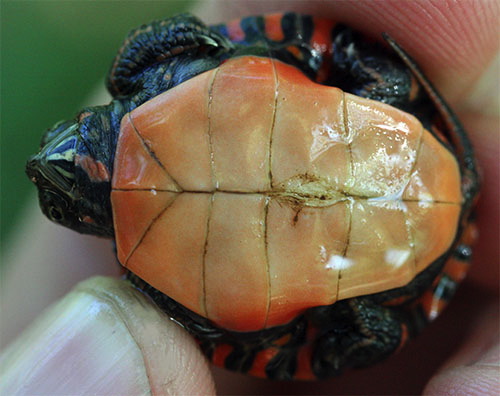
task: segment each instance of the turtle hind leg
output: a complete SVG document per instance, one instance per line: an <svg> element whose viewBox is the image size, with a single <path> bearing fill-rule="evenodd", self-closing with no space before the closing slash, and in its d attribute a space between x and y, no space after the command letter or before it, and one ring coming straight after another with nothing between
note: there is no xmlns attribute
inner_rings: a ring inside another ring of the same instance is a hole
<svg viewBox="0 0 500 396"><path fill-rule="evenodd" d="M438 316L448 304L468 270L472 253L471 246L474 242L476 232L474 223L469 223L461 237L447 255L443 257L444 265L438 260L415 280L407 286L382 293L339 301L330 306L313 308L306 314L312 326L322 331L313 345L313 353L311 362L313 372L319 379L339 375L344 369L367 367L397 352L412 338Z"/></svg>
<svg viewBox="0 0 500 396"><path fill-rule="evenodd" d="M193 54L193 60L195 55L201 53L215 56L232 48L231 42L220 34L210 29L197 18L189 14L181 14L174 17L144 25L130 32L119 51L113 63L107 78L107 88L114 97L128 95L141 87L136 87L135 81L140 74L152 66L167 62L183 54Z"/></svg>
<svg viewBox="0 0 500 396"><path fill-rule="evenodd" d="M346 369L367 367L383 360L403 347L408 340L416 336L429 322L428 317L420 303L420 296L432 290L435 281L443 269L443 259L435 262L427 270L420 274L408 285L380 293L338 301L330 306L319 307L310 309L306 314L312 326L318 329L319 333L317 338L313 343L313 353L311 361L312 370L317 377L324 378L339 375Z"/></svg>
<svg viewBox="0 0 500 396"><path fill-rule="evenodd" d="M359 368L369 366L385 358L397 350L404 335L402 323L406 322L407 318L395 309L384 307L363 298L356 298L338 302L330 306L313 309L308 315L313 325L322 331L315 343L311 360L312 370L318 378L325 378L338 375L348 368Z"/></svg>
<svg viewBox="0 0 500 396"><path fill-rule="evenodd" d="M332 32L333 51L331 68L325 84L338 87L347 92L363 97L383 102L407 111L422 99L419 85L412 77L411 73L407 66L379 43L369 39L343 25L337 25Z"/></svg>

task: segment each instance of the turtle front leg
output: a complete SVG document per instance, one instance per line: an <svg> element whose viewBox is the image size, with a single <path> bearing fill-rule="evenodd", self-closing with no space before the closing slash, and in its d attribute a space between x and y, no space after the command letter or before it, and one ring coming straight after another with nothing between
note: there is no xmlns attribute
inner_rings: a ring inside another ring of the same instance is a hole
<svg viewBox="0 0 500 396"><path fill-rule="evenodd" d="M110 93L115 97L129 96L143 87L138 85L137 81L144 81L144 73L154 73L158 67L174 61L182 56L189 55L191 62L200 57L208 57L215 58L232 49L233 45L226 37L208 28L205 24L195 17L189 14L181 14L174 17L144 25L130 32L119 51L113 63L107 78L107 87Z"/></svg>

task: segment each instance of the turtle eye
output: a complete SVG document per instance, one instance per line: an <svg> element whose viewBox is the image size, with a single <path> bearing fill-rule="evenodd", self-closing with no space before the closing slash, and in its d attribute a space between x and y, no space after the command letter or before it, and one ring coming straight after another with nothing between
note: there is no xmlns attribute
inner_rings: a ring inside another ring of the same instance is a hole
<svg viewBox="0 0 500 396"><path fill-rule="evenodd" d="M63 220L64 216L61 209L55 206L51 206L48 212L50 219L56 222L61 222L59 221Z"/></svg>
<svg viewBox="0 0 500 396"><path fill-rule="evenodd" d="M60 196L56 192L48 190L45 190L40 192L40 202L46 216L51 220L58 223L61 223L67 220L67 216L69 208L68 203Z"/></svg>

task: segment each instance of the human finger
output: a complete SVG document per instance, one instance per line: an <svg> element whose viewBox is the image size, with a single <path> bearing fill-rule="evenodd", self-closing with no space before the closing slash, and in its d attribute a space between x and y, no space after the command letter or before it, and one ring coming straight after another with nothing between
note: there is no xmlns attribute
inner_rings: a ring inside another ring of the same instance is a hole
<svg viewBox="0 0 500 396"><path fill-rule="evenodd" d="M214 0L202 2L195 12L210 23L219 22L248 15L276 12L292 11L324 17L341 22L375 37L380 37L382 32L387 32L392 36L422 65L430 78L450 102L460 102L465 92L469 91L491 62L498 50L498 19L500 15L500 7L498 2L489 0L478 2L434 0L401 1L397 0L374 1L368 0L346 1L271 1L257 0L249 2L244 0Z"/></svg>
<svg viewBox="0 0 500 396"><path fill-rule="evenodd" d="M498 225L500 221L499 211L500 207L498 191L500 190L500 167L498 163L500 143L500 121L498 116L480 114L476 111L462 112L462 120L467 130L475 137L474 141L475 155L480 166L481 182L481 190L476 211L478 230L478 238L474 247L473 262L467 279L478 284L494 293L498 294L500 270L499 264L500 248L498 241ZM498 80L489 83L498 85Z"/></svg>
<svg viewBox="0 0 500 396"><path fill-rule="evenodd" d="M429 395L473 394L490 395L497 395L500 388L500 354L498 302L497 298L492 298L489 305L480 309L480 315L468 319L476 322L469 329L469 333L464 342L452 357L446 362L437 375L432 378L425 389L424 394Z"/></svg>
<svg viewBox="0 0 500 396"><path fill-rule="evenodd" d="M12 395L31 394L44 395L73 394L214 394L214 387L206 360L191 337L127 282L103 277L97 277L81 283L43 315L8 348L4 352L0 358L0 393Z"/></svg>

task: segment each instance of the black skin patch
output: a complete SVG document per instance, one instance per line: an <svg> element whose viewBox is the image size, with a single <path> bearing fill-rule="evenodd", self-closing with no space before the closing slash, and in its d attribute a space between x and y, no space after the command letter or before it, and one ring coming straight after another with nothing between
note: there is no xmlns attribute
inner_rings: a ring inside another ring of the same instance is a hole
<svg viewBox="0 0 500 396"><path fill-rule="evenodd" d="M192 312L131 273L127 277L138 289L150 296L157 305L195 337L206 355L211 358L218 345L229 345L232 349L223 362L226 368L242 372L252 371L257 353L270 348L279 349L266 363L265 374L269 378L285 380L294 379L300 367L308 367L313 377L322 378L338 375L345 369L363 367L376 363L398 350L408 337L414 337L430 320L423 307L422 296L427 292L444 301L449 301L458 284L443 273L443 266L451 256L465 262L471 261L470 247L461 243L461 234L470 219L470 210L478 189L477 173L471 145L456 117L408 55L388 38L389 48L340 24L333 26L330 34L332 45L328 59L310 43L317 28L314 17L286 12L279 19L283 39L276 41L266 35L266 17L256 16L241 19L239 23L243 36L231 42L227 25L207 26L193 16L185 14L139 27L130 33L113 62L107 81L107 86L114 99L109 105L84 109L71 125L78 124L79 145L76 152L81 157L88 156L94 164L103 164L93 176L78 165L75 170L75 201L65 200L62 212L52 212L52 218L72 212L74 224L64 224L78 231L107 236L113 235L109 182L105 180L103 168L112 175L115 149L122 117L139 105L197 75L217 67L232 56L255 55L274 58L296 67L312 80L340 88L349 93L386 103L415 115L431 133L437 125L449 142L440 141L454 152L461 167L465 201L458 232L451 248L406 286L380 293L343 300L329 306L312 308L286 324L255 332L234 332L219 328L206 319ZM52 140L61 128L59 124L44 136L43 146ZM299 360L304 347L310 349L308 361ZM38 175L30 164L27 172L33 180ZM52 202L59 202L57 195L49 197Z"/></svg>

